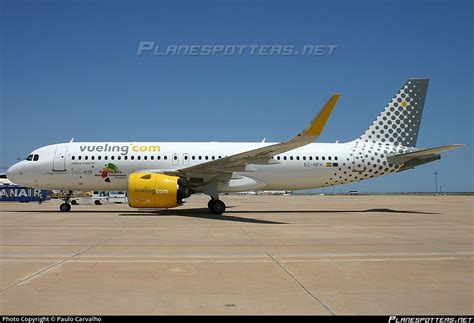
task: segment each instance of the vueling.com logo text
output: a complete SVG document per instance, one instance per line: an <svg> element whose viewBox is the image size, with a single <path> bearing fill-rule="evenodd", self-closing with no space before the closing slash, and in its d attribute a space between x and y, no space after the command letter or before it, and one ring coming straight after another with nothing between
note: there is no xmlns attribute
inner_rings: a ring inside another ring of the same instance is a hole
<svg viewBox="0 0 474 323"><path fill-rule="evenodd" d="M127 155L130 150L137 153L154 152L160 152L160 145L137 145L133 144L125 145L113 145L105 144L103 145L81 145L80 148L81 152L117 152L123 155Z"/></svg>

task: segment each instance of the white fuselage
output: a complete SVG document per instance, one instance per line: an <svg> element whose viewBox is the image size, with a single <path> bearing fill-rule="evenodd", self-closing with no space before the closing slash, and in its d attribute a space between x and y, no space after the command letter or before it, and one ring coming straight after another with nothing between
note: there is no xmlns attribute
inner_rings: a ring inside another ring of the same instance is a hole
<svg viewBox="0 0 474 323"><path fill-rule="evenodd" d="M62 190L126 190L128 174L139 171L171 171L181 169L227 156L273 144L271 143L230 143L210 142L206 143L188 142L73 142L46 146L35 150L30 154L39 156L35 160L24 160L9 168L7 176L14 182L36 188ZM245 191L261 189L268 190L292 190L316 188L347 183L383 175L397 171L399 167L388 163L386 157L387 153L404 152L409 148L377 144L363 144L357 141L345 143L335 143L329 144L315 143L272 157L272 163L264 165L248 165L243 171L234 173L228 184L219 185L219 192Z"/></svg>

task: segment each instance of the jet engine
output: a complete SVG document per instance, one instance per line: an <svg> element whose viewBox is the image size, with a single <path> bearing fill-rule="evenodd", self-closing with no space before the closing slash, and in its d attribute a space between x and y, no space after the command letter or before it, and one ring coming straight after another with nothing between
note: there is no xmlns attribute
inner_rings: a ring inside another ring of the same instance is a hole
<svg viewBox="0 0 474 323"><path fill-rule="evenodd" d="M182 204L182 199L191 196L191 193L189 189L179 184L179 177L153 173L133 173L129 175L128 182L128 202L131 207L136 208L170 208L178 206Z"/></svg>

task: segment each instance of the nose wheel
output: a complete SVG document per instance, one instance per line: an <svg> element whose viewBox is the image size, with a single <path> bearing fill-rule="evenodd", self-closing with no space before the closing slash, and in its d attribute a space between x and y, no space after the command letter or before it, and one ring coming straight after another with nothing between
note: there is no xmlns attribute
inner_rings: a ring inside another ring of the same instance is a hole
<svg viewBox="0 0 474 323"><path fill-rule="evenodd" d="M220 200L212 199L208 202L208 207L212 213L217 215L221 215L225 212L226 206L224 202Z"/></svg>
<svg viewBox="0 0 474 323"><path fill-rule="evenodd" d="M71 205L68 203L62 203L60 206L60 211L63 212L69 212L71 209Z"/></svg>
<svg viewBox="0 0 474 323"><path fill-rule="evenodd" d="M72 195L73 191L68 191L64 196L64 200L63 198L64 203L61 204L59 208L61 212L69 212L71 209L71 205L69 202Z"/></svg>

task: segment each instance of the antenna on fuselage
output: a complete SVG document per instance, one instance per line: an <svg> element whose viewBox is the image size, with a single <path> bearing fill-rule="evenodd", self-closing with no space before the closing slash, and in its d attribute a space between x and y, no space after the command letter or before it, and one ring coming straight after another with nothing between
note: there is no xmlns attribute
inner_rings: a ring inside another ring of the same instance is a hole
<svg viewBox="0 0 474 323"><path fill-rule="evenodd" d="M69 143L73 143L74 141L74 137L70 139L72 140L69 141Z"/></svg>

